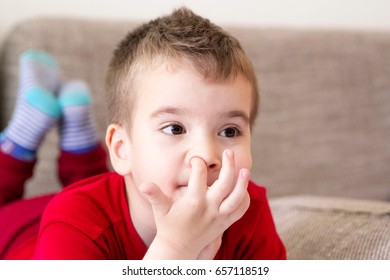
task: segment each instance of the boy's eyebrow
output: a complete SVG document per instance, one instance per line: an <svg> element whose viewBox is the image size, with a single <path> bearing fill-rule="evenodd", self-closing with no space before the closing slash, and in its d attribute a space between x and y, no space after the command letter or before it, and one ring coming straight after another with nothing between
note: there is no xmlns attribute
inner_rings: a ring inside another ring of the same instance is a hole
<svg viewBox="0 0 390 280"><path fill-rule="evenodd" d="M182 108L166 106L168 107L162 107L153 112L150 117L151 119L156 118L160 117L159 116L168 114L169 115L183 115L186 113L181 109ZM245 123L249 123L250 119L248 115L243 111L239 110L233 110L222 114L221 117L226 118L241 118Z"/></svg>
<svg viewBox="0 0 390 280"><path fill-rule="evenodd" d="M243 111L237 110L232 110L234 111L230 111L225 114L224 113L224 117L231 118L241 118L246 123L250 123L250 119L248 115Z"/></svg>
<svg viewBox="0 0 390 280"><path fill-rule="evenodd" d="M150 118L156 118L162 115L168 114L173 115L183 115L184 113L185 112L181 109L176 107L172 107L166 106L168 107L162 107L155 111L151 114Z"/></svg>

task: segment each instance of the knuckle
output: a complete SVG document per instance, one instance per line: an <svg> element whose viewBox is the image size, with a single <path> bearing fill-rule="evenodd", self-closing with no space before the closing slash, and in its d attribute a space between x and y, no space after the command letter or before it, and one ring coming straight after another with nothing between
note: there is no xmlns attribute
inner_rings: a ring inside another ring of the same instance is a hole
<svg viewBox="0 0 390 280"><path fill-rule="evenodd" d="M191 211L192 212L198 212L200 208L201 209L204 208L204 201L194 198L192 198L187 201L187 210Z"/></svg>

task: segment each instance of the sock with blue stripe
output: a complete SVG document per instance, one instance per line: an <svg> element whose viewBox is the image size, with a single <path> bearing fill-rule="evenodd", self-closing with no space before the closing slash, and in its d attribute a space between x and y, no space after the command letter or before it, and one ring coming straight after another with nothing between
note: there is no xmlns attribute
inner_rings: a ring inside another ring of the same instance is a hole
<svg viewBox="0 0 390 280"><path fill-rule="evenodd" d="M76 154L80 154L88 152L96 148L98 144L98 138L95 123L92 114L91 102L92 100L88 86L82 81L71 81L63 86L60 91L58 99L62 112L62 118L60 124L60 137L61 149L68 152Z"/></svg>
<svg viewBox="0 0 390 280"><path fill-rule="evenodd" d="M56 61L48 54L42 51L27 51L20 56L20 65L19 92L14 112L8 125L0 135L0 148L3 152L21 160L27 161L31 161L35 159L37 150L47 132L60 117L61 111L54 93L59 86L60 81L59 70Z"/></svg>

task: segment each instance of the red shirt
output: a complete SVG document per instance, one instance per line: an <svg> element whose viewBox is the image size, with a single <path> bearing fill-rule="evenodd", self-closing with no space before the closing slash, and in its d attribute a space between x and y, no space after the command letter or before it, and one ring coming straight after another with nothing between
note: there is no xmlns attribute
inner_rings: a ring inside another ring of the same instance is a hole
<svg viewBox="0 0 390 280"><path fill-rule="evenodd" d="M68 187L51 200L42 217L41 225L35 257L37 259L142 259L146 252L147 248L136 231L131 220L128 207L123 177L115 173L106 173L79 182ZM265 189L250 182L248 190L251 198L250 207L241 219L236 222L224 233L222 245L215 258L220 259L286 259L286 251L276 231L265 193Z"/></svg>

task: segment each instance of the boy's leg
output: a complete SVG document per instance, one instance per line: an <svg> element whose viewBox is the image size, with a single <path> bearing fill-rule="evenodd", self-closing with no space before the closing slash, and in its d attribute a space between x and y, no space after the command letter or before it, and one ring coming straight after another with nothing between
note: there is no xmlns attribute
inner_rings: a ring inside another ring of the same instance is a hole
<svg viewBox="0 0 390 280"><path fill-rule="evenodd" d="M59 72L56 61L49 54L39 51L27 51L20 56L20 81L19 92L14 112L8 125L0 135L0 163L0 205L22 197L24 185L25 181L32 176L33 167L36 160L36 152L45 135L59 117L61 113L58 103L53 93L57 88L59 84Z"/></svg>
<svg viewBox="0 0 390 280"><path fill-rule="evenodd" d="M80 180L96 175L107 172L108 171L107 162L107 157L106 152L102 146L99 143L94 149L88 152L81 154L76 154L68 152L62 150L60 156L58 160L58 169L59 177L61 182L64 187L69 185Z"/></svg>
<svg viewBox="0 0 390 280"><path fill-rule="evenodd" d="M27 180L32 176L35 163L35 161L22 161L0 151L0 208L4 205L12 201L22 198L24 190L24 185Z"/></svg>
<svg viewBox="0 0 390 280"><path fill-rule="evenodd" d="M64 186L85 178L102 173L107 171L106 152L100 144L97 136L96 127L92 114L91 101L91 97L87 85L81 81L74 81L64 85L61 90L59 96L59 103L62 109L62 119L60 125L60 134L61 152L58 164L58 171L60 180Z"/></svg>

